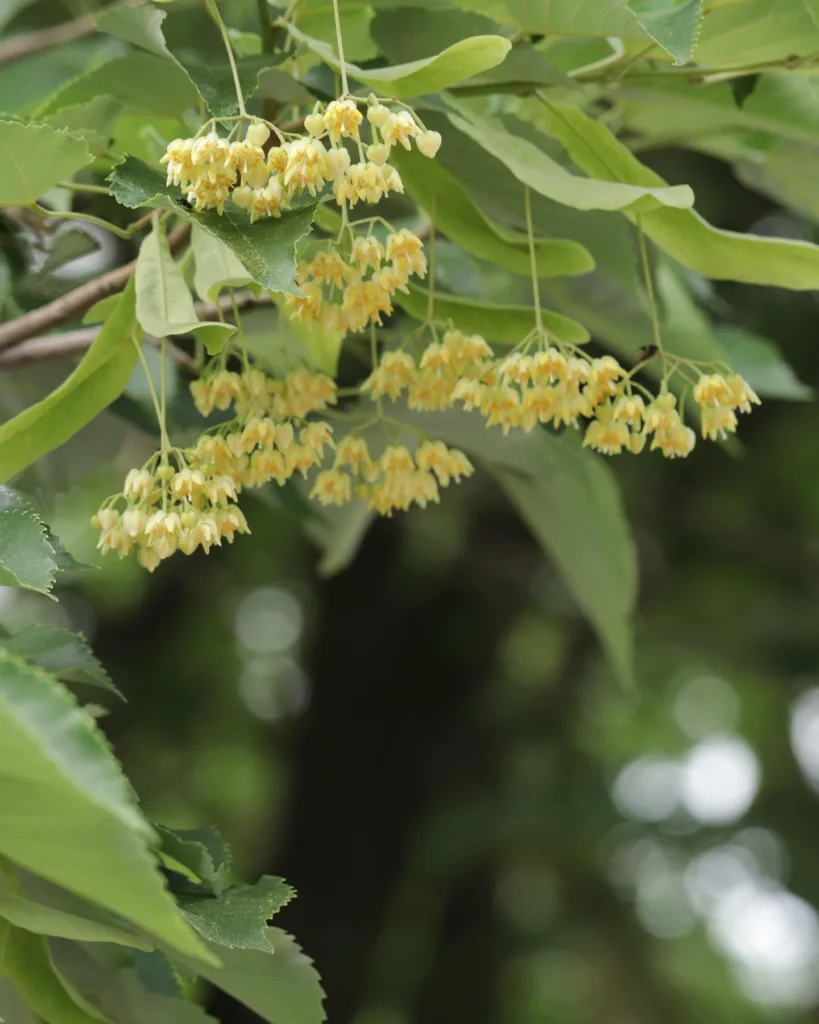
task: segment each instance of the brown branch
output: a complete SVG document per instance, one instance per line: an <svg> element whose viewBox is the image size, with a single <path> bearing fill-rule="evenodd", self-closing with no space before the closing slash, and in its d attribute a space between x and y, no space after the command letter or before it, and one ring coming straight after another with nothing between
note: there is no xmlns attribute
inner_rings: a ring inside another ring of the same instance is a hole
<svg viewBox="0 0 819 1024"><path fill-rule="evenodd" d="M136 261L132 261L77 288L63 296L16 319L0 325L0 350L4 350L36 336L47 333L52 329L84 313L99 301L123 289L134 272ZM189 227L185 225L170 234L169 243L172 252L178 250L187 237Z"/></svg>
<svg viewBox="0 0 819 1024"><path fill-rule="evenodd" d="M95 30L95 15L90 14L59 25L17 35L0 45L0 67L33 53L77 39L89 34Z"/></svg>

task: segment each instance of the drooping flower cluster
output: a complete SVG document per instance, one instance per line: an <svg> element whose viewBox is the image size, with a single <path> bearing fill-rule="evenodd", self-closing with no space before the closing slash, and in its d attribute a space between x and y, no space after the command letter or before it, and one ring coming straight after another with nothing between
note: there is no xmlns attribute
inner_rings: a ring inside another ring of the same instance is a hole
<svg viewBox="0 0 819 1024"><path fill-rule="evenodd" d="M238 532L249 532L244 515L235 502L243 487L259 487L272 480L282 484L297 472L304 476L322 461L326 447L333 445L331 425L319 420L305 422L307 416L324 410L336 401L335 383L329 377L304 370L293 371L283 381L272 379L256 368L240 374L222 369L191 384L195 407L204 415L233 408L236 417L201 435L193 447L185 450L170 448L155 455L142 469L129 472L122 492L106 500L91 522L101 532L98 546L103 552L115 549L122 558L134 551L142 565L152 571L160 561L179 551L190 555L200 547L206 551Z"/></svg>
<svg viewBox="0 0 819 1024"><path fill-rule="evenodd" d="M394 510L408 511L413 503L424 509L429 503L439 501L439 489L473 474L473 466L462 451L448 448L442 441L424 441L413 454L403 445L386 447L379 458L372 459L365 439L350 434L339 443L333 468L319 473L310 496L325 505L342 505L351 500L353 494L368 501L368 506L383 516L390 516Z"/></svg>
<svg viewBox="0 0 819 1024"><path fill-rule="evenodd" d="M249 213L252 221L265 216L278 217L303 190L315 197L329 183L338 204L376 203L391 192L404 192L399 172L387 163L391 146L400 144L409 149L413 137L420 152L434 157L441 143L440 133L424 131L416 115L406 108L394 113L370 96L367 116L373 141L364 151L359 131L364 119L354 98L335 99L324 109L319 104L305 120L307 136L287 135L260 119L251 119L243 138L222 137L214 128L191 138L174 138L160 162L167 165L167 184L179 186L188 203L198 211L214 208L220 216L228 199ZM343 142L347 138L358 145L360 160L354 164ZM279 144L264 151L272 130L277 134Z"/></svg>
<svg viewBox="0 0 819 1024"><path fill-rule="evenodd" d="M593 358L575 346L567 347L542 342L533 352L519 351L498 359L483 337L449 329L441 341L428 344L417 361L408 351L387 351L362 386L362 391L377 399L385 396L395 400L406 392L409 408L425 411L443 410L459 402L466 411L478 410L489 426L500 426L505 434L516 428L529 432L539 423L559 426L578 426L581 419L590 420L585 430L584 444L604 454L640 453L650 438L650 448L672 458L688 455L696 442L694 431L684 423L675 395L669 391L666 380L656 398L635 381L613 356ZM701 406L702 436L715 439L737 429L736 410L747 412L760 401L745 380L737 375L724 377L717 373L701 376L693 389L694 399Z"/></svg>
<svg viewBox="0 0 819 1024"><path fill-rule="evenodd" d="M406 291L410 275L425 277L427 265L421 240L410 231L403 229L389 234L384 245L372 234L355 236L348 254L332 244L322 249L309 261L301 261L297 268L296 281L303 295L287 296L286 306L300 319L321 324L328 329L342 331L360 331L370 323L382 324L382 315L392 314L392 297L398 289Z"/></svg>

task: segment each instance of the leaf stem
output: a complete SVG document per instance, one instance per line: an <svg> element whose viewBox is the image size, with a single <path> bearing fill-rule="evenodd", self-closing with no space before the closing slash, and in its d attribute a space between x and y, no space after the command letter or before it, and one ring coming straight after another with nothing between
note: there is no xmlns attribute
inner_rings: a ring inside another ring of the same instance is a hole
<svg viewBox="0 0 819 1024"><path fill-rule="evenodd" d="M247 117L246 110L234 54L226 26L216 4L216 0L206 0L208 10L220 30L228 57L233 77L240 114L240 118Z"/></svg>
<svg viewBox="0 0 819 1024"><path fill-rule="evenodd" d="M529 248L531 279L532 285L536 327L539 333L544 334L544 329L540 299L539 284L531 208L531 195L528 185L524 191L524 200L527 234Z"/></svg>
<svg viewBox="0 0 819 1024"><path fill-rule="evenodd" d="M349 93L344 54L340 19L339 0L332 0L338 51L338 56L340 64L340 71L342 83L342 95L345 96Z"/></svg>
<svg viewBox="0 0 819 1024"><path fill-rule="evenodd" d="M436 256L436 246L435 217L437 202L437 195L433 197L432 210L430 221L429 252L428 281L429 279L428 296L427 320L431 325L434 320L435 282Z"/></svg>
<svg viewBox="0 0 819 1024"><path fill-rule="evenodd" d="M137 339L136 334L132 334L131 339L135 346L147 381L159 427L162 440L162 445L163 451L167 446L167 436L165 430L165 423L160 403L147 361L143 352L141 342ZM165 343L163 338L163 354Z"/></svg>
<svg viewBox="0 0 819 1024"><path fill-rule="evenodd" d="M96 216L75 211L53 211L32 202L29 206L47 219L76 219L96 224L125 239L130 239L135 232L133 225L127 229L122 228Z"/></svg>
<svg viewBox="0 0 819 1024"><path fill-rule="evenodd" d="M58 187L74 191L110 195L109 189L104 186L72 181L60 181Z"/></svg>
<svg viewBox="0 0 819 1024"><path fill-rule="evenodd" d="M263 52L271 52L273 49L273 29L267 0L257 0L257 7L260 30L261 42Z"/></svg>
<svg viewBox="0 0 819 1024"><path fill-rule="evenodd" d="M659 321L653 278L649 262L645 237L642 225L642 215L637 213L636 222L639 242L640 256L650 311L654 344L656 345L662 359L666 358L663 346Z"/></svg>
<svg viewBox="0 0 819 1024"><path fill-rule="evenodd" d="M161 445L163 452L168 450L170 447L167 430L167 338L161 338L161 351L160 355L161 363L161 379L160 383L161 393L161 420L160 424L161 430Z"/></svg>

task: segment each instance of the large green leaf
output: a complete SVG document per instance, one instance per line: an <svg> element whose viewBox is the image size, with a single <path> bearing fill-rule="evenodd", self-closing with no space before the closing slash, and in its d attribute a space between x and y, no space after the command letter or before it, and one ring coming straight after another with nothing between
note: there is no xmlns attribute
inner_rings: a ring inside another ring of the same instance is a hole
<svg viewBox="0 0 819 1024"><path fill-rule="evenodd" d="M59 974L51 958L45 940L41 937L0 920L0 973L10 978L20 997L43 1024L97 1024L101 1021L110 1021L87 1003L70 983Z"/></svg>
<svg viewBox="0 0 819 1024"><path fill-rule="evenodd" d="M440 91L500 64L511 49L511 43L502 37L494 35L481 35L459 41L434 56L391 67L366 70L350 63L345 66L349 76L378 92L398 99ZM287 29L294 38L305 45L331 67L339 70L340 66L333 47L306 35L290 24Z"/></svg>
<svg viewBox="0 0 819 1024"><path fill-rule="evenodd" d="M132 279L95 340L74 371L62 384L42 400L0 426L0 481L6 481L47 453L60 446L116 399L124 390L137 359L137 327L135 315L135 293Z"/></svg>
<svg viewBox="0 0 819 1024"><path fill-rule="evenodd" d="M123 205L130 208L145 206L173 210L226 244L233 252L255 281L271 291L296 292L293 277L295 270L294 252L297 241L310 230L315 206L314 202L275 218L266 218L251 225L247 213L237 209L227 210L221 217L214 211L199 213L187 210L177 203L178 194L166 185L163 177L143 162L129 156L124 162L116 167L109 178L111 194Z"/></svg>
<svg viewBox="0 0 819 1024"><path fill-rule="evenodd" d="M199 321L195 310L192 296L185 281L181 267L173 260L164 230L156 226L143 240L137 257L135 275L137 320L146 332L158 338L193 333L202 341L210 354L217 354L236 329L234 325L216 322Z"/></svg>
<svg viewBox="0 0 819 1024"><path fill-rule="evenodd" d="M54 549L49 540L44 526L33 513L22 509L7 509L0 510L0 585L24 588L45 594L51 591L58 568Z"/></svg>
<svg viewBox="0 0 819 1024"><path fill-rule="evenodd" d="M693 55L703 18L702 0L629 0L629 7L647 34L674 58L675 64L685 64Z"/></svg>
<svg viewBox="0 0 819 1024"><path fill-rule="evenodd" d="M698 63L721 65L751 65L761 62L783 60L792 56L806 56L819 51L819 29L811 12L815 7L815 0L741 0L743 2L715 5L705 19L695 55Z"/></svg>
<svg viewBox="0 0 819 1024"><path fill-rule="evenodd" d="M643 230L658 245L685 266L709 278L783 287L795 290L811 290L819 288L819 247L806 242L742 234L716 229L692 210L657 209L640 214ZM612 180L650 187L663 186L665 182L659 175L645 166L602 124L588 117L578 109L554 103L544 105L542 122L565 147L574 161L586 171ZM636 214L626 212L634 220Z"/></svg>
<svg viewBox="0 0 819 1024"><path fill-rule="evenodd" d="M169 59L174 59L165 42L162 26L167 14L150 4L112 6L97 16L96 25L99 30L117 37L149 51L155 55Z"/></svg>
<svg viewBox="0 0 819 1024"><path fill-rule="evenodd" d="M148 951L154 947L145 938L121 926L94 919L94 910L89 906L89 916L64 910L30 898L21 891L18 885L0 875L0 929L4 920L17 927L36 934L79 941L112 943Z"/></svg>
<svg viewBox="0 0 819 1024"><path fill-rule="evenodd" d="M531 142L506 130L495 121L472 114L467 117L452 113L450 118L455 126L494 156L509 169L522 184L561 204L582 210L618 210L631 209L652 210L658 206L681 208L690 207L693 203L693 193L687 185L669 186L662 181L651 185L622 183L604 175L590 178L574 175Z"/></svg>
<svg viewBox="0 0 819 1024"><path fill-rule="evenodd" d="M266 935L274 953L242 949L231 949L211 943L209 947L222 961L222 968L197 968L201 975L248 1007L270 1024L321 1024L326 1019L323 1007L324 995L318 974L309 958L305 956L291 936L277 928L267 928Z"/></svg>
<svg viewBox="0 0 819 1024"><path fill-rule="evenodd" d="M140 813L129 785L93 720L80 708L71 694L49 674L7 651L0 649L0 852L15 863L127 919L179 951L200 959L207 956L164 888L156 863L148 849L155 836ZM59 839L55 841L55 822L59 822Z"/></svg>
<svg viewBox="0 0 819 1024"><path fill-rule="evenodd" d="M487 428L479 415L452 411L443 413L394 413L481 460L497 479L544 550L554 562L566 586L596 630L612 667L624 683L630 682L632 673L632 616L636 602L637 571L634 547L615 478L602 458L581 447L578 436L571 430L559 436L540 428L530 434L514 433L505 438L497 429Z"/></svg>
<svg viewBox="0 0 819 1024"><path fill-rule="evenodd" d="M44 625L29 625L10 636L0 639L0 645L15 654L22 656L65 682L83 683L100 687L122 696L111 680L106 670L92 652L87 641L82 635L66 630ZM0 513L0 522L4 513Z"/></svg>
<svg viewBox="0 0 819 1024"><path fill-rule="evenodd" d="M535 324L535 310L530 307L498 305L447 294L438 293L435 297L434 309L436 320L451 321L456 328L465 332L482 334L487 340L503 344L516 344L532 331ZM583 325L565 315L548 310L542 310L543 325L560 341L577 344L582 344L589 340L589 334ZM412 285L408 294L401 292L396 293L394 300L399 306L421 321L426 320L429 291Z"/></svg>
<svg viewBox="0 0 819 1024"><path fill-rule="evenodd" d="M236 884L219 895L179 895L177 901L187 921L208 942L233 949L255 949L270 953L272 949L266 931L266 922L295 896L295 891L281 879L273 876L264 876L254 885Z"/></svg>
<svg viewBox="0 0 819 1024"><path fill-rule="evenodd" d="M508 11L522 30L527 33L566 35L586 35L640 40L645 43L651 42L624 0L545 0L505 0Z"/></svg>
<svg viewBox="0 0 819 1024"><path fill-rule="evenodd" d="M92 156L85 140L47 125L24 124L19 122L0 120L0 205L28 205L33 203L47 190L92 162Z"/></svg>
<svg viewBox="0 0 819 1024"><path fill-rule="evenodd" d="M229 287L241 287L251 282L253 278L227 245L197 225L192 227L191 244L195 260L194 287L198 296L203 300L215 303L222 289Z"/></svg>
<svg viewBox="0 0 819 1024"><path fill-rule="evenodd" d="M110 96L120 101L129 109L176 118L185 110L198 107L198 93L185 71L174 62L147 53L131 52L85 72L63 85L41 103L35 113L36 117L49 116L66 107L86 103L100 96Z"/></svg>
<svg viewBox="0 0 819 1024"><path fill-rule="evenodd" d="M402 152L393 155L393 160L414 197L434 219L435 224L451 241L473 254L526 277L532 274L527 236L498 227L488 219L462 188L457 178L438 163L414 152ZM538 277L571 276L587 273L594 268L594 261L586 249L577 242L559 239L536 239L535 248Z"/></svg>

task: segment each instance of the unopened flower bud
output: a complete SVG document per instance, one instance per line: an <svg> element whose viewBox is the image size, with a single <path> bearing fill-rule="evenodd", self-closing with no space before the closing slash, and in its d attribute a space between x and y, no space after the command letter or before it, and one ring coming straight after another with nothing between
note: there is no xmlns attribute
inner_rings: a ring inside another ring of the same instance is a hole
<svg viewBox="0 0 819 1024"><path fill-rule="evenodd" d="M252 145L259 146L263 146L270 136L270 129L262 122L257 121L250 124L246 134L246 140Z"/></svg>
<svg viewBox="0 0 819 1024"><path fill-rule="evenodd" d="M416 144L419 151L424 155L430 158L435 157L442 143L442 137L440 133L436 131L428 131L419 134L416 138Z"/></svg>
<svg viewBox="0 0 819 1024"><path fill-rule="evenodd" d="M376 103L368 108L367 115L368 121L374 126L378 128L382 127L390 115L389 109L384 105Z"/></svg>
<svg viewBox="0 0 819 1024"><path fill-rule="evenodd" d="M383 144L375 144L368 147L367 152L367 157L369 161L378 166L383 166L386 162L390 153L390 148Z"/></svg>
<svg viewBox="0 0 819 1024"><path fill-rule="evenodd" d="M322 113L313 113L305 118L304 124L306 129L312 136L317 137L321 136L325 131L324 117Z"/></svg>
<svg viewBox="0 0 819 1024"><path fill-rule="evenodd" d="M244 210L248 208L253 199L253 191L248 185L243 185L234 189L232 193L233 203Z"/></svg>
<svg viewBox="0 0 819 1024"><path fill-rule="evenodd" d="M171 480L175 473L174 469L171 465L164 463L158 467L156 474L157 478L163 482L167 482Z"/></svg>

